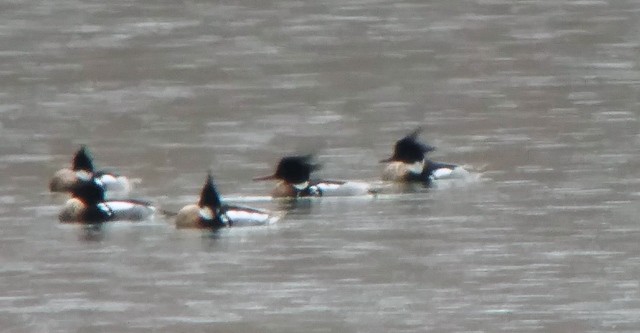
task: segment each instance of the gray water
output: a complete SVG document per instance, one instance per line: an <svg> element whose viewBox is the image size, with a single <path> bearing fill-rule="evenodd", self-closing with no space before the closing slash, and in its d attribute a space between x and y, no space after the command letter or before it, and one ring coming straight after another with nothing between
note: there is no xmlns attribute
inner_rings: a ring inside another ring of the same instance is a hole
<svg viewBox="0 0 640 333"><path fill-rule="evenodd" d="M0 8L0 332L640 332L640 225L638 221L640 189L640 1L500 0L438 1L373 0L157 1L2 1ZM254 207L290 210L285 218L269 227L230 230L215 238L198 231L176 231L162 215L143 224L116 223L96 237L57 222L57 212L67 197L47 193L48 178L66 164L80 144L88 144L99 167L109 167L139 181L132 196L149 199L172 211L194 201L210 167L224 196ZM328 199L283 206L265 197L273 184L251 183L250 178L269 173L280 155L313 150L324 165L321 177L378 181L381 169L377 161L388 156L395 141L418 126L424 126L423 139L438 147L432 158L466 165L481 179L461 186L370 198Z"/></svg>

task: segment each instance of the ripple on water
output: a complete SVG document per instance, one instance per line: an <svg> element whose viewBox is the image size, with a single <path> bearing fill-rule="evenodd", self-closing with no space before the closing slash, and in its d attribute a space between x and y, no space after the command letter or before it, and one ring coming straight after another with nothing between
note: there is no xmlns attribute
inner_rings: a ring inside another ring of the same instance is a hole
<svg viewBox="0 0 640 333"><path fill-rule="evenodd" d="M503 1L437 2L354 0L316 2L285 0L235 3L117 2L18 2L0 5L1 60L0 155L1 269L0 321L6 331L67 331L391 332L640 331L636 317L639 257L637 142L638 37L633 28L639 7L635 2L580 1ZM264 208L289 210L287 216L270 227L229 230L215 236L197 231L176 231L165 217L143 224L118 223L103 229L100 237L83 237L82 227L58 224L56 214L64 199L46 194L46 181L80 143L90 144L99 166L110 165L141 181L134 194L176 207L195 201L206 170L212 168L225 200ZM250 184L251 177L271 171L278 156L300 150L317 150L326 178L379 179L379 159L387 157L395 140L422 124L424 140L439 147L432 158L477 167L483 180L405 193L396 188L375 198L323 199L289 204L275 203L266 195L273 184Z"/></svg>

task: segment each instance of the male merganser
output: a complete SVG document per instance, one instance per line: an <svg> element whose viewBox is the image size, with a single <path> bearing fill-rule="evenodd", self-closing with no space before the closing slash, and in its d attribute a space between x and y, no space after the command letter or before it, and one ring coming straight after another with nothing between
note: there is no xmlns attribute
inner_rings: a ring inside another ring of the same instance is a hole
<svg viewBox="0 0 640 333"><path fill-rule="evenodd" d="M117 174L104 171L95 171L92 159L85 145L82 145L73 158L71 168L64 168L57 171L54 175L50 182L49 187L52 192L66 192L71 191L72 187L81 179L85 180L92 177L96 177L104 185L105 189L109 194L116 193L119 195L127 195L131 189L131 185L129 181L126 177Z"/></svg>
<svg viewBox="0 0 640 333"><path fill-rule="evenodd" d="M270 224L277 221L280 217L272 214L267 211L251 208L224 204L221 199L213 182L213 178L210 172L207 175L206 181L201 191L199 200L197 204L191 204L182 208L177 214L175 223L177 228L193 228L218 230L222 228L242 226L257 226Z"/></svg>
<svg viewBox="0 0 640 333"><path fill-rule="evenodd" d="M105 190L104 185L97 176L89 179L79 179L71 188L72 198L68 200L59 215L59 220L64 223L78 222L88 224L99 224L104 222L128 220L129 221L140 221L145 220L152 216L157 209L148 202L137 200L105 200Z"/></svg>
<svg viewBox="0 0 640 333"><path fill-rule="evenodd" d="M312 163L313 155L299 155L295 156L286 156L281 158L273 175L253 178L254 181L269 180L280 180L271 194L275 198L284 198L332 196L353 196L371 194L375 193L371 188L369 184L362 182L335 180L310 180L311 172L321 168L318 164Z"/></svg>
<svg viewBox="0 0 640 333"><path fill-rule="evenodd" d="M383 180L399 182L421 182L426 185L430 185L432 181L442 179L455 178L459 175L468 173L464 169L457 165L432 161L426 158L427 154L435 150L435 147L419 142L417 138L422 128L417 128L415 131L396 142L394 148L393 155L389 158L379 161L382 163L387 163L382 176Z"/></svg>

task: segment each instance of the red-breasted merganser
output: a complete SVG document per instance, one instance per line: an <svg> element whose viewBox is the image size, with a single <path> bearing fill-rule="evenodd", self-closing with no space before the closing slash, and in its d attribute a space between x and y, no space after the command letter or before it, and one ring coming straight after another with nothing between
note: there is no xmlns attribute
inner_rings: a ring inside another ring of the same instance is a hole
<svg viewBox="0 0 640 333"><path fill-rule="evenodd" d="M269 180L276 180L280 181L272 192L272 197L277 198L315 197L328 196L354 196L371 194L375 193L369 184L363 182L334 180L310 180L310 174L321 167L317 164L313 164L313 155L298 155L282 157L277 166L273 175L253 178L254 181Z"/></svg>
<svg viewBox="0 0 640 333"><path fill-rule="evenodd" d="M191 204L184 207L177 213L175 222L177 228L190 228L211 229L216 230L228 227L267 225L276 222L281 216L273 214L267 211L251 208L224 204L214 184L210 171L207 175L206 181L200 193L200 197L197 204Z"/></svg>
<svg viewBox="0 0 640 333"><path fill-rule="evenodd" d="M96 171L93 164L93 161L85 145L82 145L73 157L71 168L64 168L57 171L52 178L50 182L49 187L52 192L67 192L71 191L73 186L81 179L86 180L92 177L96 177L103 185L109 196L115 195L124 196L128 194L131 189L131 185L129 181L126 177L113 173L102 170Z"/></svg>
<svg viewBox="0 0 640 333"><path fill-rule="evenodd" d="M130 199L126 200L105 200L105 190L104 185L97 176L89 179L79 179L70 189L72 196L67 202L59 214L60 221L64 223L70 223L74 222L86 224L99 224L104 222L119 221L141 221L149 218L155 213L156 208L148 202Z"/></svg>
<svg viewBox="0 0 640 333"><path fill-rule="evenodd" d="M393 155L389 158L379 161L382 163L387 163L382 175L383 180L399 182L421 182L428 186L434 181L442 179L456 178L467 174L466 170L459 166L454 164L437 162L427 159L426 155L431 152L436 148L418 141L418 136L422 128L418 129L396 142L394 148Z"/></svg>

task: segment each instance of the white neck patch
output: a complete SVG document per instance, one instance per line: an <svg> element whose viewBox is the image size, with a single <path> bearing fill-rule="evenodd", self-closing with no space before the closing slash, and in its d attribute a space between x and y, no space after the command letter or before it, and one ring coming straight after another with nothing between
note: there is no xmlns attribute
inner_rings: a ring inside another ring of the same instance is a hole
<svg viewBox="0 0 640 333"><path fill-rule="evenodd" d="M422 173L424 166L424 161L420 161L412 164L407 165L407 168L410 172L415 173L417 174Z"/></svg>
<svg viewBox="0 0 640 333"><path fill-rule="evenodd" d="M298 190L303 190L309 186L309 181L304 181L306 182L296 184L292 184L293 187Z"/></svg>
<svg viewBox="0 0 640 333"><path fill-rule="evenodd" d="M212 220L214 217L213 211L208 207L203 207L199 209L199 215L204 219L208 220Z"/></svg>
<svg viewBox="0 0 640 333"><path fill-rule="evenodd" d="M82 180L87 180L91 179L92 174L84 170L77 170L79 171L75 171L77 177Z"/></svg>

